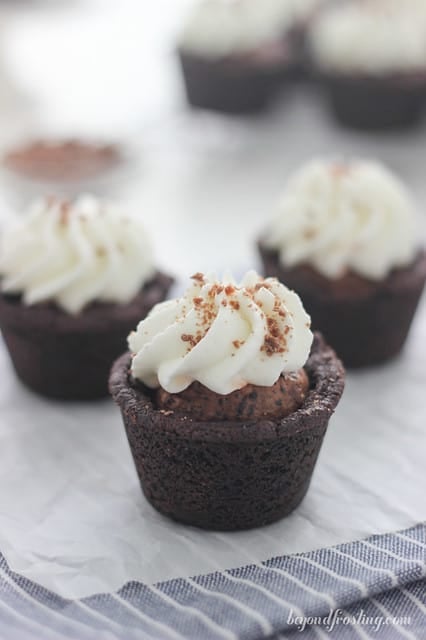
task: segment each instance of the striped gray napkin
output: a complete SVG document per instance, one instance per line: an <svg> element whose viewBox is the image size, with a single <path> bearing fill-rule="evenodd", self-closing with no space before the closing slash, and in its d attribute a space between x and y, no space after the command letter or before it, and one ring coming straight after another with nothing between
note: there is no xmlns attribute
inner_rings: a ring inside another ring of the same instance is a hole
<svg viewBox="0 0 426 640"><path fill-rule="evenodd" d="M262 638L305 640L327 638L349 640L362 638L426 640L426 522L397 533L373 536L367 539L307 553L273 558L264 562L226 571L167 581L150 586L137 582L129 582L116 593L100 594L78 600L64 599L10 570L4 557L0 553L0 638L6 640L87 640L146 640L258 640Z"/></svg>

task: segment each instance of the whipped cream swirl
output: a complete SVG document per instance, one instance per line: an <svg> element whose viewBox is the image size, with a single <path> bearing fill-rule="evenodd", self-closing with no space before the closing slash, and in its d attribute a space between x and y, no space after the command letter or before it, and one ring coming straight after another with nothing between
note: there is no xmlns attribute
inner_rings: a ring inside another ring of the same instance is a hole
<svg viewBox="0 0 426 640"><path fill-rule="evenodd" d="M297 21L301 20L319 0L200 0L194 7L180 38L180 45L184 50L193 51L210 57L222 57L237 53L249 52L261 46L281 39L284 33Z"/></svg>
<svg viewBox="0 0 426 640"><path fill-rule="evenodd" d="M22 294L23 303L29 305L53 300L60 308L71 314L77 314L89 303L95 301L124 304L130 301L154 272L152 253L143 225L138 219L125 214L113 204L100 201L90 196L83 196L72 203L53 198L46 198L35 203L24 218L5 229L0 240L0 287L3 292Z"/></svg>
<svg viewBox="0 0 426 640"><path fill-rule="evenodd" d="M309 264L326 277L336 280L350 270L368 279L379 280L383 278L394 268L406 266L412 262L418 249L416 215L414 207L404 187L397 178L382 166L372 161L362 161L346 163L324 160L316 160L304 167L289 180L276 214L263 238L263 245L279 252L281 263L286 267L292 267L301 263Z"/></svg>
<svg viewBox="0 0 426 640"><path fill-rule="evenodd" d="M194 275L192 284L181 298L158 304L130 335L128 341L133 356L131 368L133 376L152 388L161 387L170 393L182 392L195 380L218 394L228 394L249 384L271 387L283 372L293 372L301 368L308 358L313 336L310 330L310 318L306 313L298 296L274 278L263 279L252 270L237 285L231 277L219 282L214 276Z"/></svg>
<svg viewBox="0 0 426 640"><path fill-rule="evenodd" d="M394 2L387 0L374 2L348 3L332 6L313 21L309 36L310 46L317 65L321 68L340 72L389 73L426 71L426 10L420 11L405 0Z"/></svg>

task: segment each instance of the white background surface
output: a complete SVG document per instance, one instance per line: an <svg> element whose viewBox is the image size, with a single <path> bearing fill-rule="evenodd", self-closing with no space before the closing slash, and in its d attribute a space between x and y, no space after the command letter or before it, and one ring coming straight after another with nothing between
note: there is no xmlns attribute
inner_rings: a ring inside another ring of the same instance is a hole
<svg viewBox="0 0 426 640"><path fill-rule="evenodd" d="M349 375L346 391L328 432L309 493L299 509L289 518L261 530L231 534L208 533L170 523L147 504L140 491L118 412L109 401L87 405L63 405L34 396L17 382L4 349L0 350L0 547L12 568L69 597L117 588L130 578L150 582L244 564L287 553L307 550L412 525L425 518L425 465L426 305L422 305L403 355L387 367ZM183 279L195 271L231 269L238 274L257 264L253 242L271 212L276 198L288 173L314 154L372 155L381 158L407 181L419 203L422 215L425 197L426 128L412 133L369 136L343 132L334 126L316 93L297 87L265 118L234 120L186 111L171 47L180 13L180 1L97 0L83 2L22 3L18 10L13 2L3 12L2 36L11 79L16 85L16 95L7 87L0 122L0 141L4 143L29 131L84 133L123 139L137 158L116 195L143 217L155 243L159 264Z"/></svg>

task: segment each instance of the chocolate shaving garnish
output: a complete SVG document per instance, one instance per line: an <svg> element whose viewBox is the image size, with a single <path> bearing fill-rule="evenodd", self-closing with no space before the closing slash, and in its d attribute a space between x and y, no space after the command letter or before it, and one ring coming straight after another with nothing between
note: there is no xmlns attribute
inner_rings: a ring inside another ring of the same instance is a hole
<svg viewBox="0 0 426 640"><path fill-rule="evenodd" d="M190 278L202 284L204 284L205 280L204 278L204 274L200 272L197 272L190 277Z"/></svg>

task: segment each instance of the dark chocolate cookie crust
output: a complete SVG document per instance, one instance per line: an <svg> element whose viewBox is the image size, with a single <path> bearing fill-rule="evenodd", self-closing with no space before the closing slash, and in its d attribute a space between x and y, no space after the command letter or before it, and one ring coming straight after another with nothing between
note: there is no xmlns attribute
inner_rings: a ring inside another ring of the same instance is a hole
<svg viewBox="0 0 426 640"><path fill-rule="evenodd" d="M269 65L261 65L252 60L211 59L180 49L177 53L182 71L188 102L193 107L233 114L256 113L264 110L282 86L292 77L294 64L292 60L283 59L281 63L277 62Z"/></svg>
<svg viewBox="0 0 426 640"><path fill-rule="evenodd" d="M165 298L173 279L158 271L129 304L121 305L106 303L94 303L75 316L66 313L50 302L25 307L18 296L0 294L0 327L18 377L31 389L48 397L67 400L85 400L105 397L108 393L108 377L111 364L126 347L126 337L154 305Z"/></svg>
<svg viewBox="0 0 426 640"><path fill-rule="evenodd" d="M356 129L367 130L381 130L411 127L419 123L423 116L426 106L426 68L425 73L420 75L412 74L383 76L353 75L320 71L315 73L319 84L324 90L329 99L335 117L344 126Z"/></svg>
<svg viewBox="0 0 426 640"><path fill-rule="evenodd" d="M263 263L263 271L266 276L274 276L301 295L306 311L311 315L313 328L322 332L347 367L353 368L377 365L390 359L400 352L405 342L426 281L426 251L421 250L412 264L408 267L393 270L383 281L371 281L351 273L337 281L329 280L307 265L290 268L285 267L280 263L278 251L266 249L260 241L258 246Z"/></svg>
<svg viewBox="0 0 426 640"><path fill-rule="evenodd" d="M204 422L157 409L153 403L153 392L130 379L130 354L125 354L114 364L110 379L110 392L121 410L131 450L144 494L154 507L163 514L188 524L208 529L233 530L257 527L275 521L291 512L305 496L329 420L341 396L344 386L344 369L333 351L325 343L320 335L316 335L310 358L305 367L310 380L310 389L302 407L281 421L263 420L248 422Z"/></svg>

